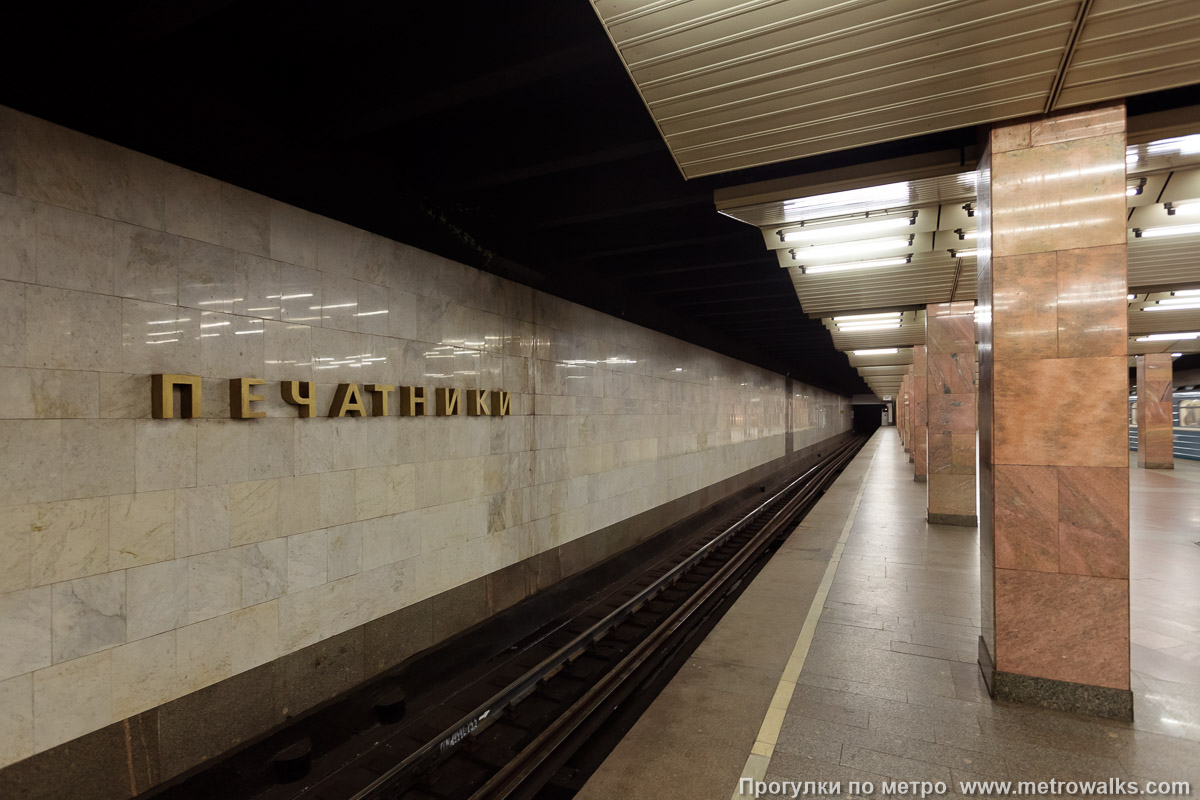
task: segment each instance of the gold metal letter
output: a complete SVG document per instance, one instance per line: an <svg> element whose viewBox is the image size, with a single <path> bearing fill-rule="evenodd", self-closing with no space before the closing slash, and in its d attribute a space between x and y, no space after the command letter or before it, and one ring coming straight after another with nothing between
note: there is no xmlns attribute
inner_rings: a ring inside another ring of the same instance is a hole
<svg viewBox="0 0 1200 800"><path fill-rule="evenodd" d="M202 397L201 380L199 376L179 374L153 374L152 379L152 417L156 419L174 419L173 391L177 386L180 391L181 400L180 417L185 418L200 418L202 414Z"/></svg>
<svg viewBox="0 0 1200 800"><path fill-rule="evenodd" d="M486 416L491 415L491 411L488 399L488 394L485 390L475 389L470 389L467 393L467 413L471 416Z"/></svg>
<svg viewBox="0 0 1200 800"><path fill-rule="evenodd" d="M235 419L265 418L266 411L250 409L251 402L265 401L265 396L251 393L251 387L264 384L265 380L254 378L236 378L229 381L230 394L230 409L231 417Z"/></svg>
<svg viewBox="0 0 1200 800"><path fill-rule="evenodd" d="M338 385L329 413L329 417L344 417L349 413L360 417L366 415L366 410L358 389L357 385L353 383L343 383Z"/></svg>
<svg viewBox="0 0 1200 800"><path fill-rule="evenodd" d="M399 390L400 394L400 415L405 416L422 416L427 414L427 399L425 387L417 387L401 386Z"/></svg>
<svg viewBox="0 0 1200 800"><path fill-rule="evenodd" d="M394 385L374 384L365 384L365 390L372 395L372 416L389 416L389 394L395 390Z"/></svg>
<svg viewBox="0 0 1200 800"><path fill-rule="evenodd" d="M315 387L313 381L282 381L281 386L281 393L283 400L290 404L298 407L298 418L310 418L314 417L315 399ZM302 395L300 389L301 385L305 387L305 391Z"/></svg>
<svg viewBox="0 0 1200 800"><path fill-rule="evenodd" d="M506 391L496 390L491 392L492 415L497 416L506 416L511 415L511 393Z"/></svg>
<svg viewBox="0 0 1200 800"><path fill-rule="evenodd" d="M462 406L460 402L460 390L457 388L435 388L436 406L436 415L441 416L445 416L458 415L462 413Z"/></svg>

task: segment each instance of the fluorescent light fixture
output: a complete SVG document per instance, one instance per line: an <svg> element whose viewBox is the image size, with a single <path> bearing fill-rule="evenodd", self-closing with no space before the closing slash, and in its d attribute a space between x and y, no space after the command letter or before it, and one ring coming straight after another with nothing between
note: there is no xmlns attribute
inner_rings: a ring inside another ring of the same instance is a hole
<svg viewBox="0 0 1200 800"><path fill-rule="evenodd" d="M786 231L781 229L777 232L782 242L793 242L804 243L851 239L866 234L872 234L905 228L915 224L917 212L912 211L903 216L878 219L867 218L854 224L826 225L818 225L811 227L814 223L805 223L801 229Z"/></svg>
<svg viewBox="0 0 1200 800"><path fill-rule="evenodd" d="M1126 197L1131 197L1141 195L1145 186L1146 180L1144 177L1139 179L1136 183L1127 184L1126 193Z"/></svg>
<svg viewBox="0 0 1200 800"><path fill-rule="evenodd" d="M1189 225L1166 226L1147 228L1146 229L1138 228L1133 228L1135 238L1152 238L1182 235L1200 233L1200 224L1187 224Z"/></svg>
<svg viewBox="0 0 1200 800"><path fill-rule="evenodd" d="M1160 305L1155 305L1143 307L1141 311L1165 311L1169 310L1176 311L1181 310L1200 309L1200 298L1187 303Z"/></svg>
<svg viewBox="0 0 1200 800"><path fill-rule="evenodd" d="M1164 298L1157 301L1158 304L1163 305L1174 305L1196 303L1200 302L1200 296L1192 295L1185 295L1183 296L1176 296Z"/></svg>
<svg viewBox="0 0 1200 800"><path fill-rule="evenodd" d="M968 231L958 227L954 232L958 235L959 240L973 240L977 239L978 233L976 230Z"/></svg>
<svg viewBox="0 0 1200 800"><path fill-rule="evenodd" d="M1186 155L1200 154L1200 133L1186 136L1169 138L1150 142L1146 147L1148 154L1155 155L1174 153Z"/></svg>
<svg viewBox="0 0 1200 800"><path fill-rule="evenodd" d="M1132 301L1136 299L1138 295L1134 294L1127 294L1127 301Z"/></svg>
<svg viewBox="0 0 1200 800"><path fill-rule="evenodd" d="M892 318L897 318L902 316L902 312L898 311L888 312L833 317L834 322L851 322L875 319Z"/></svg>
<svg viewBox="0 0 1200 800"><path fill-rule="evenodd" d="M911 246L913 242L913 235L903 237L892 237L798 248L790 250L793 259L799 260L818 259L867 255L883 251L899 249Z"/></svg>
<svg viewBox="0 0 1200 800"><path fill-rule="evenodd" d="M806 275L871 268L897 266L910 263L913 254L907 254L906 256L854 262L847 262L822 265L800 266L802 273Z"/></svg>
<svg viewBox="0 0 1200 800"><path fill-rule="evenodd" d="M879 348L877 349L856 350L851 352L857 356L882 355L898 354L898 348Z"/></svg>
<svg viewBox="0 0 1200 800"><path fill-rule="evenodd" d="M784 206L785 211L801 211L818 207L859 204L871 204L871 205L908 202L911 196L909 184L906 180L896 183L817 195L785 201Z"/></svg>
<svg viewBox="0 0 1200 800"><path fill-rule="evenodd" d="M1177 297L1190 296L1200 296L1200 289L1190 289L1186 290L1176 290L1172 292L1172 295Z"/></svg>
<svg viewBox="0 0 1200 800"><path fill-rule="evenodd" d="M901 322L880 322L868 324L863 324L851 326L838 326L838 332L847 333L866 332L880 330L897 329L901 328Z"/></svg>
<svg viewBox="0 0 1200 800"><path fill-rule="evenodd" d="M1173 357L1180 357L1184 354L1180 352L1175 352L1177 353L1171 353L1172 358Z"/></svg>
<svg viewBox="0 0 1200 800"><path fill-rule="evenodd" d="M1192 340L1200 338L1200 332L1184 332L1180 333L1167 333L1153 334L1146 336L1137 338L1136 341L1163 341Z"/></svg>
<svg viewBox="0 0 1200 800"><path fill-rule="evenodd" d="M1169 216L1183 215L1190 216L1200 214L1200 201L1193 201L1177 204L1170 201L1163 204L1164 208Z"/></svg>
<svg viewBox="0 0 1200 800"><path fill-rule="evenodd" d="M976 257L978 253L978 248L970 248L968 249L951 249L948 251L954 259L955 258Z"/></svg>

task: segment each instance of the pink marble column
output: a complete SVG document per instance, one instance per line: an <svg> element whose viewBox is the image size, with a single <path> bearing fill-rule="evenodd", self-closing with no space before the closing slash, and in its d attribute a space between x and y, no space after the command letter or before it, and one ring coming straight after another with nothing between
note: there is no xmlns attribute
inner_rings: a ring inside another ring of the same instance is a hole
<svg viewBox="0 0 1200 800"><path fill-rule="evenodd" d="M913 462L912 446L914 405L912 396L913 382L913 373L911 365L904 378L903 384L904 400L904 432L903 441L905 451L908 455L909 463Z"/></svg>
<svg viewBox="0 0 1200 800"><path fill-rule="evenodd" d="M1174 469L1173 440L1173 359L1169 353L1160 353L1136 357L1137 394L1138 466L1147 469Z"/></svg>
<svg viewBox="0 0 1200 800"><path fill-rule="evenodd" d="M974 303L969 302L931 304L926 310L926 365L928 392L928 520L932 523L975 527L978 522L976 510L976 411Z"/></svg>
<svg viewBox="0 0 1200 800"><path fill-rule="evenodd" d="M1129 685L1129 529L1128 506L1125 137L1125 107L1120 103L1063 112L1044 118L998 125L990 131L980 165L979 353L982 627L980 662L995 697L1122 719L1133 718Z"/></svg>
<svg viewBox="0 0 1200 800"><path fill-rule="evenodd" d="M926 351L926 345L918 345L913 348L914 352L912 396L913 396L913 421L912 458L914 465L914 481L925 482L927 478L927 445L928 415Z"/></svg>

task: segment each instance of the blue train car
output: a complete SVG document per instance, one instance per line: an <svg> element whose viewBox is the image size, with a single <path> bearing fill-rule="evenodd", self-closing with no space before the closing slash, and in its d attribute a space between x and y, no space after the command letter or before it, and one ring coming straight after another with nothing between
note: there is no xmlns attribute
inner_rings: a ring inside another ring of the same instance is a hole
<svg viewBox="0 0 1200 800"><path fill-rule="evenodd" d="M1200 461L1200 391L1174 392L1172 407L1173 424L1174 428L1173 447L1175 457ZM1131 451L1137 451L1137 397L1129 397L1129 446Z"/></svg>

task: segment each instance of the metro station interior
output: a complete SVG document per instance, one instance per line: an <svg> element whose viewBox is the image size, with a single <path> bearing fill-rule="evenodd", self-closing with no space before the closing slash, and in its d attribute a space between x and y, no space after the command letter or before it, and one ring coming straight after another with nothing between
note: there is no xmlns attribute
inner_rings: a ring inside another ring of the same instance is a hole
<svg viewBox="0 0 1200 800"><path fill-rule="evenodd" d="M1181 0L903 1L530 0L519 5L120 0L83 6L51 2L10 9L0 61L0 797L4 800L382 800L687 800L762 797L1193 795L1200 792L1200 4Z"/></svg>

